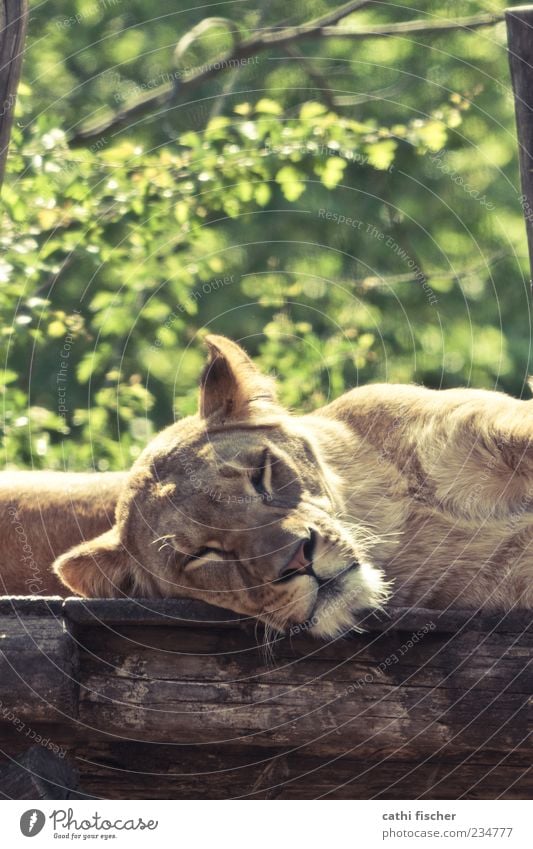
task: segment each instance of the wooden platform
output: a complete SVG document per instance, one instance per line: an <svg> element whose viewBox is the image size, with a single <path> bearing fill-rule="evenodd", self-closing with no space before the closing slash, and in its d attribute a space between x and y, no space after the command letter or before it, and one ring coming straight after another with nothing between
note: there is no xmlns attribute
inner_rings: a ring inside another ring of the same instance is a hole
<svg viewBox="0 0 533 849"><path fill-rule="evenodd" d="M531 737L533 678L533 614L522 613L485 617L467 612L389 610L387 615L368 617L366 633L324 644L302 635L277 639L269 660L261 647L261 633L229 612L190 601L0 599L0 743L3 765L37 744L79 770L81 791L100 798L497 798L530 798L533 794L533 748Z"/></svg>

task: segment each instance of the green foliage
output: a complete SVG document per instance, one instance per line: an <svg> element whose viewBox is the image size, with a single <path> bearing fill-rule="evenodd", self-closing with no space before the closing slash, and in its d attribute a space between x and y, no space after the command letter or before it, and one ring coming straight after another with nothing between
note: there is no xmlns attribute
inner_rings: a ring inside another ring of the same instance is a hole
<svg viewBox="0 0 533 849"><path fill-rule="evenodd" d="M437 386L495 386L520 394L528 370L529 344L524 227L518 196L512 109L501 28L466 34L356 42L334 39L301 43L302 60L274 51L216 76L197 91L197 101L164 110L81 147L68 147L71 128L106 115L195 67L208 64L257 26L286 22L286 6L274 1L261 19L252 2L224 4L224 16L172 57L175 42L202 19L202 10L177 11L174 4L162 3L153 19L146 0L93 2L64 0L59 16L48 20L41 5L34 9L5 187L0 260L1 350L5 367L3 437L6 465L80 469L129 467L154 430L196 408L196 386L204 355L202 337L211 330L239 339L267 370L279 374L283 400L291 407L310 410L361 381L415 381ZM382 22L412 17L406 6L352 16L349 24ZM292 16L296 22L310 19L337 4L312 1ZM473 2L469 14L485 9Z"/></svg>

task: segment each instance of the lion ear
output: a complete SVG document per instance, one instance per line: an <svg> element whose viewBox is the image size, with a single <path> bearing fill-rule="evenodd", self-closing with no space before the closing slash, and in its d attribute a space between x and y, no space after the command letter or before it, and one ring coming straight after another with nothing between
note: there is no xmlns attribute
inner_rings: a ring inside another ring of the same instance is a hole
<svg viewBox="0 0 533 849"><path fill-rule="evenodd" d="M209 351L209 359L201 377L200 413L203 418L215 418L224 421L229 419L240 420L246 419L265 411L270 407L277 404L274 380L260 372L242 348L232 341L222 336L210 335L205 338Z"/></svg>
<svg viewBox="0 0 533 849"><path fill-rule="evenodd" d="M58 558L53 565L53 571L68 588L78 595L93 598L114 598L132 595L135 584L135 579L130 556L120 541L115 527L100 536L74 547Z"/></svg>

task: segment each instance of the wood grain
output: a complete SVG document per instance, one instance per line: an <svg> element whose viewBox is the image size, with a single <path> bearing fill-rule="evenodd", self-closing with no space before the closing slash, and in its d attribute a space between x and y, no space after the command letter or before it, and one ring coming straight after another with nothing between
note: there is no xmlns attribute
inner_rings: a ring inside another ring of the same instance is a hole
<svg viewBox="0 0 533 849"><path fill-rule="evenodd" d="M73 759L80 772L83 792L100 798L361 798L528 798L533 791L531 764L533 628L531 612L486 617L467 611L390 610L380 617L369 616L365 633L326 643L305 636L279 638L273 647L274 659L267 660L261 645L262 635L230 613L187 601L0 599L0 633L5 646L0 698L23 713L24 722ZM16 756L27 746L27 738L0 710L0 743L3 751Z"/></svg>
<svg viewBox="0 0 533 849"><path fill-rule="evenodd" d="M0 770L0 799L63 799L84 798L77 790L78 782L78 774L68 761L39 746L34 746Z"/></svg>

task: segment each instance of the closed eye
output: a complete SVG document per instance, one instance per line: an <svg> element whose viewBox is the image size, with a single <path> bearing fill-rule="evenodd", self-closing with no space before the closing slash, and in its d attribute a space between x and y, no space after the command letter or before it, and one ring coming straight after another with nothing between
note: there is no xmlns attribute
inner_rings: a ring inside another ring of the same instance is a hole
<svg viewBox="0 0 533 849"><path fill-rule="evenodd" d="M265 449L262 454L260 462L258 466L253 472L251 476L251 482L256 492L263 497L271 497L272 475L271 461L268 449Z"/></svg>
<svg viewBox="0 0 533 849"><path fill-rule="evenodd" d="M207 557L213 555L214 559L218 558L223 560L225 552L221 549L213 547L206 547L201 548L187 556L183 564L184 568L198 566L200 561L202 561Z"/></svg>

